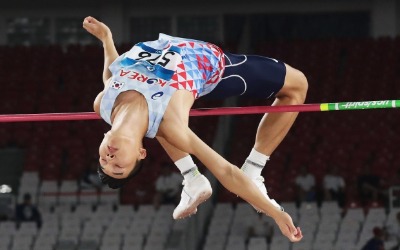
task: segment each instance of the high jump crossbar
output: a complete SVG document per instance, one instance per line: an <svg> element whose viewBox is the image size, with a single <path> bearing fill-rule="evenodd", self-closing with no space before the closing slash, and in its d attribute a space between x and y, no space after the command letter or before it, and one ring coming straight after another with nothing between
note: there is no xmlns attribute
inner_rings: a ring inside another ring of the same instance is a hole
<svg viewBox="0 0 400 250"><path fill-rule="evenodd" d="M267 113L290 112L308 112L331 111L363 110L370 109L385 109L400 108L400 100L382 100L378 101L343 102L331 103L308 104L296 105L266 106L231 107L204 108L198 109L192 109L190 112L190 116L208 116L231 115L258 114ZM28 114L8 114L0 115L0 123L17 122L58 121L87 120L96 120L101 119L95 112L78 112L76 113L50 113Z"/></svg>

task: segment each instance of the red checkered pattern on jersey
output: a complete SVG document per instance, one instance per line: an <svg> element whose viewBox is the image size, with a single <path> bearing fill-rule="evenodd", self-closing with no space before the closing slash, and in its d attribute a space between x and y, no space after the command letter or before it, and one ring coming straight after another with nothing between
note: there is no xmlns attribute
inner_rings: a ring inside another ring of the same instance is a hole
<svg viewBox="0 0 400 250"><path fill-rule="evenodd" d="M171 80L171 86L177 89L185 89L191 91L196 98L202 92L204 84L215 84L219 82L224 68L224 60L220 60L223 54L222 50L213 44L207 43L184 42L178 45L179 47L184 48L182 56L182 63L179 64L176 71Z"/></svg>

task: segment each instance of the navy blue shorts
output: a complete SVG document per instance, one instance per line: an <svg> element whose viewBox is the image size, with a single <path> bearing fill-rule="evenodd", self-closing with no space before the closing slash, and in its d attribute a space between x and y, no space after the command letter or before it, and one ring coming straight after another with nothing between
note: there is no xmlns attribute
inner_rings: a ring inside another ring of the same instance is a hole
<svg viewBox="0 0 400 250"><path fill-rule="evenodd" d="M271 58L254 55L238 55L225 52L225 70L221 80L212 92L204 97L216 99L238 96L258 98L266 99L275 95L283 86L286 74L286 68L283 62Z"/></svg>

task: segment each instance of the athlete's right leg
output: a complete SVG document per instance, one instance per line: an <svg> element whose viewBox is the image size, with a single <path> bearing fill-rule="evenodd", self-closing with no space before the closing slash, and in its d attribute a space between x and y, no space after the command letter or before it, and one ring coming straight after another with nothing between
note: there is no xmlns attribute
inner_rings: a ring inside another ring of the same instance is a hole
<svg viewBox="0 0 400 250"><path fill-rule="evenodd" d="M178 205L175 209L173 213L173 219L182 219L196 213L197 211L197 206L204 202L211 196L212 192L211 184L205 176L200 173L196 165L189 154L178 149L173 146L166 141L162 138L156 138L180 171L184 178L183 183L183 187L181 195L181 199Z"/></svg>
<svg viewBox="0 0 400 250"><path fill-rule="evenodd" d="M276 99L273 105L290 105L303 103L307 89L307 80L301 72L275 59L266 57L249 55L238 55L225 53L226 65L225 71L221 81L215 89L209 95L213 97L241 96L253 98L266 99L275 96ZM247 176L251 178L267 199L271 201L275 206L280 207L274 200L269 198L261 172L272 153L283 139L292 125L298 113L274 113L270 114L265 114L259 125L257 132L255 144L250 154L241 168Z"/></svg>
<svg viewBox="0 0 400 250"><path fill-rule="evenodd" d="M269 158L287 134L294 122L299 112L286 112L284 113L275 113L265 114L262 119L257 130L256 138L254 146L249 156L245 162L242 168L247 175L254 180L255 184L267 195L267 192L261 172ZM284 85L275 96L276 98L272 106L289 105L298 105L304 103L308 87L307 80L303 73L285 64L286 70Z"/></svg>
<svg viewBox="0 0 400 250"><path fill-rule="evenodd" d="M265 114L261 121L257 130L256 139L254 147L257 151L265 155L270 156L285 137L293 124L299 112L284 112L282 113L275 113ZM285 64L286 70L285 82L281 90L276 94L276 98L272 106L289 105L296 105L303 104L305 100L308 87L308 83L306 78L303 73L298 70L293 68Z"/></svg>

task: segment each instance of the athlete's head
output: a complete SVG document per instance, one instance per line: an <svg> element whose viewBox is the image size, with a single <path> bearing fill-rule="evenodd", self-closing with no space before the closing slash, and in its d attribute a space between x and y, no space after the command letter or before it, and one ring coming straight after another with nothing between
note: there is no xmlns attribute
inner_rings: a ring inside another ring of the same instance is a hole
<svg viewBox="0 0 400 250"><path fill-rule="evenodd" d="M99 148L99 175L103 183L107 184L112 188L119 188L139 169L140 162L146 157L146 150L143 148L142 139L137 140L109 131L104 136L104 138ZM122 183L122 185L116 185L115 182Z"/></svg>

